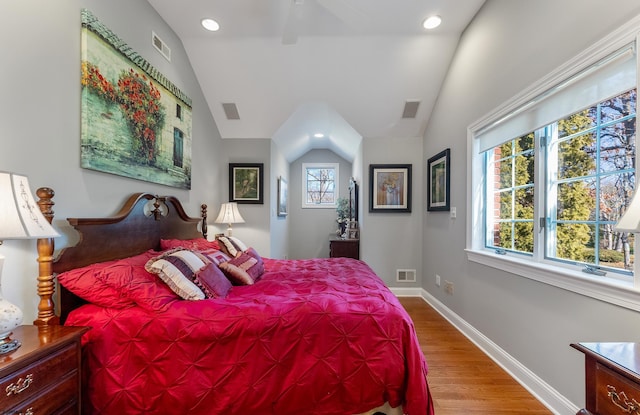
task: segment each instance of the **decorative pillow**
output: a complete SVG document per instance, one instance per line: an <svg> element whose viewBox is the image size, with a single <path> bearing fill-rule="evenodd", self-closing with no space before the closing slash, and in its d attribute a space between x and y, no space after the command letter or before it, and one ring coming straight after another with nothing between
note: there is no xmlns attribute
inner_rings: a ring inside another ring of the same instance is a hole
<svg viewBox="0 0 640 415"><path fill-rule="evenodd" d="M123 308L134 305L133 301L120 293L120 292L111 286L104 283L96 277L101 271L117 262L117 260L98 263L64 272L56 276L59 283L72 293L88 302L102 307Z"/></svg>
<svg viewBox="0 0 640 415"><path fill-rule="evenodd" d="M110 265L106 267L96 274L96 278L104 285L108 286L115 290L121 297L126 298L138 305L148 310L156 311L160 311L179 298L174 292L155 275L150 273L144 268L147 261L157 255L157 251L152 250L136 256L115 261Z"/></svg>
<svg viewBox="0 0 640 415"><path fill-rule="evenodd" d="M253 247L250 247L243 251L245 253L251 256L260 262L262 262L262 258L261 257Z"/></svg>
<svg viewBox="0 0 640 415"><path fill-rule="evenodd" d="M230 261L232 258L222 251L202 251L202 253L208 257L212 262L219 266L221 263Z"/></svg>
<svg viewBox="0 0 640 415"><path fill-rule="evenodd" d="M218 236L217 240L219 243L220 249L227 254L232 257L236 257L240 254L247 249L246 245L238 239L234 237Z"/></svg>
<svg viewBox="0 0 640 415"><path fill-rule="evenodd" d="M200 300L205 298L204 292L194 283L196 273L211 262L202 254L182 248L175 248L164 253L157 257L150 259L145 266L146 270L159 276L169 287L173 291L182 298L188 300Z"/></svg>
<svg viewBox="0 0 640 415"><path fill-rule="evenodd" d="M226 277L216 264L210 263L198 271L195 275L194 281L198 287L202 290L207 298L225 298L232 286L231 282Z"/></svg>
<svg viewBox="0 0 640 415"><path fill-rule="evenodd" d="M220 250L220 247L217 241L210 241L204 238L197 238L193 239L184 240L178 239L161 239L160 244L161 250L166 250L181 247L192 250Z"/></svg>
<svg viewBox="0 0 640 415"><path fill-rule="evenodd" d="M260 256L254 248L250 247L244 251L244 253L256 259L257 263L256 267L257 267L259 275L253 280L256 281L264 272L264 263L261 256Z"/></svg>
<svg viewBox="0 0 640 415"><path fill-rule="evenodd" d="M243 252L241 252L239 256L230 260L230 261L221 263L219 267L234 285L252 285L264 272L264 267L261 260L259 263L255 258Z"/></svg>

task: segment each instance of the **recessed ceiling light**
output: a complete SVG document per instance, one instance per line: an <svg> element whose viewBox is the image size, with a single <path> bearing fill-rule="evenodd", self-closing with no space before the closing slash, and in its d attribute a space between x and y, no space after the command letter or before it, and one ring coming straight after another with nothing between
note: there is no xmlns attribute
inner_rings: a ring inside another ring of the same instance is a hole
<svg viewBox="0 0 640 415"><path fill-rule="evenodd" d="M323 138L324 136L324 134L322 133L315 133L313 136L316 138Z"/></svg>
<svg viewBox="0 0 640 415"><path fill-rule="evenodd" d="M202 19L201 23L203 27L207 30L211 31L215 31L219 30L220 27L218 23L214 20L210 18L204 18L206 19Z"/></svg>
<svg viewBox="0 0 640 415"><path fill-rule="evenodd" d="M423 27L426 29L433 29L439 26L440 25L442 20L440 16L435 15L427 18L423 23Z"/></svg>

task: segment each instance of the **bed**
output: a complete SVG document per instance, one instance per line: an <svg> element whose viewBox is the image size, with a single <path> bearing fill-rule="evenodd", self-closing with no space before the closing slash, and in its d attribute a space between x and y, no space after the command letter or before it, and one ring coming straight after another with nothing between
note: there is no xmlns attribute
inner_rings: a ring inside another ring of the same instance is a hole
<svg viewBox="0 0 640 415"><path fill-rule="evenodd" d="M79 244L62 250L54 260L53 239L39 239L38 317L34 323L43 326L60 324L92 327L83 337L83 414L311 414L326 415L403 413L410 415L434 414L426 377L427 367L410 317L377 275L363 261L347 258L284 260L263 258L251 247L239 246L235 257L207 238L206 206L202 206L200 219L188 216L177 198L140 193L131 196L116 215L106 218L67 219L80 235ZM188 279L206 295L203 299L184 296L197 291L181 282L164 281L176 260L183 265L189 261L204 261ZM53 191L38 191L39 205L48 220L52 220ZM58 312L53 301L55 278L59 279ZM254 278L245 285L233 279L239 275Z"/></svg>

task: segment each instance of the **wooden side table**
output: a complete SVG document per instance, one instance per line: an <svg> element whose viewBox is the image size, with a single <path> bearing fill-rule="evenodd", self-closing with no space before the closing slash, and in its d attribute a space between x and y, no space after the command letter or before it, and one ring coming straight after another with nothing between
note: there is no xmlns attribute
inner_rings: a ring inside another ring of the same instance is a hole
<svg viewBox="0 0 640 415"><path fill-rule="evenodd" d="M0 413L13 414L81 414L81 336L90 328L80 327L52 326L34 326L24 325L13 330L12 338L21 342L22 346L11 353L0 355L0 392L3 396L0 402Z"/></svg>
<svg viewBox="0 0 640 415"><path fill-rule="evenodd" d="M337 257L346 257L355 259L359 259L359 239L336 239L330 239L330 257L334 258Z"/></svg>
<svg viewBox="0 0 640 415"><path fill-rule="evenodd" d="M578 412L578 415L599 415L622 414L640 415L640 343L629 343L600 342L596 343L583 343L571 344L571 346L585 354L585 372L586 406Z"/></svg>

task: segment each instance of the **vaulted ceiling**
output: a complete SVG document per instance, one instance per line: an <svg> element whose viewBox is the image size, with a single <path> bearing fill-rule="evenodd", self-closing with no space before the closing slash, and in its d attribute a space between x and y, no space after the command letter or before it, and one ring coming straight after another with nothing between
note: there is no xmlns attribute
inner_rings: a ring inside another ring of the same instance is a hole
<svg viewBox="0 0 640 415"><path fill-rule="evenodd" d="M181 39L223 139L272 138L291 162L312 148L327 148L352 161L362 139L389 137L398 139L423 136L428 120L461 34L482 5L482 0L147 0ZM430 31L422 27L423 20L432 15L442 16L442 25ZM206 31L200 23L203 18L214 18L221 26L217 32ZM235 105L239 119L229 119L222 103ZM416 117L402 118L406 107L417 104ZM324 134L323 138L313 138L316 133Z"/></svg>

